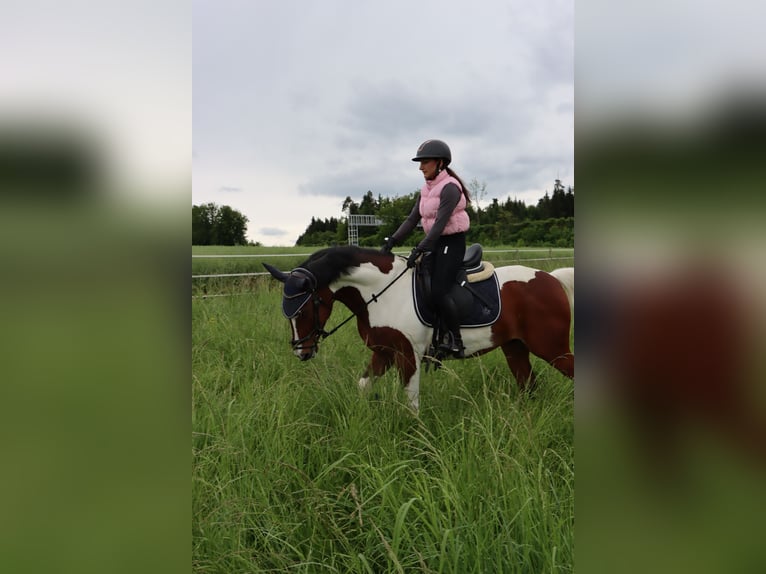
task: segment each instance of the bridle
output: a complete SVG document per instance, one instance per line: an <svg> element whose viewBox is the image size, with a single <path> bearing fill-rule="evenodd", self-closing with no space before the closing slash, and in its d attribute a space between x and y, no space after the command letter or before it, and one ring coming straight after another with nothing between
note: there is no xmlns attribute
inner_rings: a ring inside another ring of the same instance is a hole
<svg viewBox="0 0 766 574"><path fill-rule="evenodd" d="M315 287L310 293L312 305L314 310L314 325L311 331L304 337L297 339L292 339L290 343L294 350L300 349L318 350L318 341L326 337L330 334L325 331L320 324L319 311L322 301L318 292ZM297 316L305 305L305 302L290 319ZM302 345L307 341L311 340L312 344L309 346Z"/></svg>
<svg viewBox="0 0 766 574"><path fill-rule="evenodd" d="M357 315L353 313L330 331L325 331L320 323L319 312L322 302L323 302L318 290L316 277L310 270L303 268L296 268L290 274L295 274L306 278L311 286L309 290L293 296L294 297L309 295L287 319L294 319L310 300L313 307L314 325L312 329L306 336L291 340L291 345L294 350L318 350L319 341L327 338ZM366 309L371 302L376 302L379 297L410 269L406 267L377 294L373 294L371 298L363 304ZM312 341L310 347L302 344L308 341Z"/></svg>

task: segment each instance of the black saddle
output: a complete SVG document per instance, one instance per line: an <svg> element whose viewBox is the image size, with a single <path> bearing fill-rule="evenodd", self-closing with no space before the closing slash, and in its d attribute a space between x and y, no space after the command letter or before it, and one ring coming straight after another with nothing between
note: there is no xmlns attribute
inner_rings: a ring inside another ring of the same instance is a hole
<svg viewBox="0 0 766 574"><path fill-rule="evenodd" d="M462 267L450 292L460 311L461 327L483 327L493 324L500 315L501 308L499 282L491 264L482 261L483 249L480 244L474 243L466 249ZM416 312L420 321L429 327L433 327L436 320L431 304L431 278L426 266L417 265L413 274L413 294Z"/></svg>
<svg viewBox="0 0 766 574"><path fill-rule="evenodd" d="M483 253L483 249L481 245L477 243L474 243L467 248L463 260L462 267L466 274L472 274L482 272L485 268L483 260L482 262Z"/></svg>

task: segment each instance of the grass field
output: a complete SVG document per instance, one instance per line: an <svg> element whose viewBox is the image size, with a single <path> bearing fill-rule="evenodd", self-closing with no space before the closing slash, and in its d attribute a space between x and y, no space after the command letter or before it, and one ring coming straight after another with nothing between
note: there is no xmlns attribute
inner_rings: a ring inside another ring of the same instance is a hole
<svg viewBox="0 0 766 574"><path fill-rule="evenodd" d="M451 362L439 371L422 374L420 416L412 416L393 372L377 382L373 395L362 395L355 384L370 355L351 323L323 342L318 357L303 364L290 353L288 321L280 313L281 284L260 277L247 282L236 281L228 289L230 296L192 299L193 443L193 571L198 572L445 572L569 572L573 570L574 493L573 384L544 363L536 362L540 385L533 398L519 393L499 352L461 362ZM330 328L349 314L340 304L329 321ZM573 262L553 262L551 268Z"/></svg>
<svg viewBox="0 0 766 574"><path fill-rule="evenodd" d="M192 275L239 274L266 273L262 263L266 262L286 271L300 265L316 248L305 247L205 246L193 246ZM484 259L490 261L496 266L515 264L525 264L547 270L559 267L574 265L574 250L570 248L518 248L511 246L488 247L484 246ZM195 278L192 285L195 294L210 293L250 287L252 279L245 277L208 278ZM406 255L410 252L411 246L401 246L394 249L394 253ZM218 258L217 254L227 256Z"/></svg>

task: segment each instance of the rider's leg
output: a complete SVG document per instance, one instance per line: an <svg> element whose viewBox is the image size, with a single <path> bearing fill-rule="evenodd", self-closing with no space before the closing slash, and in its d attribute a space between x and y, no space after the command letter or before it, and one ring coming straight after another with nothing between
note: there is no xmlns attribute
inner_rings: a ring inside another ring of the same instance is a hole
<svg viewBox="0 0 766 574"><path fill-rule="evenodd" d="M464 358L464 347L460 330L460 323L459 310L453 298L448 294L442 298L440 306L440 313L447 330L448 336L444 344L443 350L447 351L457 358Z"/></svg>
<svg viewBox="0 0 766 574"><path fill-rule="evenodd" d="M432 282L432 300L435 304L437 312L446 328L446 332L450 333L449 352L458 356L463 356L459 313L455 301L449 296L449 292L453 288L465 254L465 233L459 233L453 235L443 236L438 240L434 255Z"/></svg>

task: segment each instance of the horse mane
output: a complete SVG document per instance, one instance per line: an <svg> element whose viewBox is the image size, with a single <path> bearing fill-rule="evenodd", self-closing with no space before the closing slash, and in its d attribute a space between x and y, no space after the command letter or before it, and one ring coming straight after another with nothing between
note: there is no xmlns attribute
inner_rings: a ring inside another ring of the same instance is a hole
<svg viewBox="0 0 766 574"><path fill-rule="evenodd" d="M371 261L375 257L385 256L379 250L348 245L325 248L313 253L301 266L313 273L317 280L318 286L323 287L335 282L341 275L349 274L350 268L357 267L362 263Z"/></svg>

